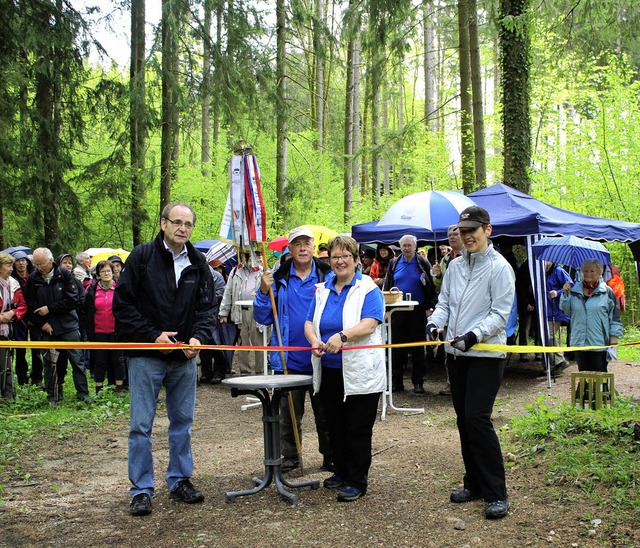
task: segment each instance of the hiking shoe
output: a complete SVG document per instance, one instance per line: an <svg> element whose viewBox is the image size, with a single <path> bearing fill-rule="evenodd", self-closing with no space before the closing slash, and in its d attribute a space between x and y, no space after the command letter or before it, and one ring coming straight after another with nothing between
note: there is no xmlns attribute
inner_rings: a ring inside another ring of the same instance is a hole
<svg viewBox="0 0 640 548"><path fill-rule="evenodd" d="M452 491L450 495L450 501L454 503L464 503L468 502L482 498L481 495L468 489L464 488L463 489L457 490Z"/></svg>
<svg viewBox="0 0 640 548"><path fill-rule="evenodd" d="M508 515L509 505L507 500L500 500L496 501L490 502L487 506L485 513L487 519L499 519L504 517Z"/></svg>
<svg viewBox="0 0 640 548"><path fill-rule="evenodd" d="M212 385L220 384L225 378L225 375L223 374L214 374L214 375L209 382Z"/></svg>
<svg viewBox="0 0 640 548"><path fill-rule="evenodd" d="M186 479L179 482L176 488L170 492L170 499L177 500L190 504L204 502L204 495L194 487L188 479Z"/></svg>
<svg viewBox="0 0 640 548"><path fill-rule="evenodd" d="M140 493L134 496L130 504L130 514L134 516L142 516L147 515L152 513L151 497L146 493Z"/></svg>
<svg viewBox="0 0 640 548"><path fill-rule="evenodd" d="M335 489L343 487L345 483L343 479L337 474L333 474L333 475L323 481L324 488L331 489Z"/></svg>
<svg viewBox="0 0 640 548"><path fill-rule="evenodd" d="M362 497L364 494L361 490L355 487L351 486L342 487L337 496L337 501L342 502L350 502L355 501Z"/></svg>
<svg viewBox="0 0 640 548"><path fill-rule="evenodd" d="M426 394L423 384L419 383L421 384L414 384L413 393L416 394Z"/></svg>

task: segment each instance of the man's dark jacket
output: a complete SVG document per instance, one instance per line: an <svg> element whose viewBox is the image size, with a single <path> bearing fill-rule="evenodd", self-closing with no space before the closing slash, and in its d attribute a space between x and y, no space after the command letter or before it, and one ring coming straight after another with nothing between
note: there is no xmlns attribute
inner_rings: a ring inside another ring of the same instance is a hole
<svg viewBox="0 0 640 548"><path fill-rule="evenodd" d="M50 324L53 330L53 335L60 335L79 330L79 322L77 312L80 297L72 273L63 268L59 268L54 261L53 266L53 275L48 285L38 270L34 270L28 277L26 287L24 292L28 307L27 317L31 323L40 328L46 323ZM41 316L35 313L36 309L46 305L49 310L49 314Z"/></svg>
<svg viewBox="0 0 640 548"><path fill-rule="evenodd" d="M176 340L187 343L192 336L205 345L212 338L215 324L214 283L204 256L187 241L186 246L191 265L184 269L176 288L173 255L163 244L164 232L160 231L154 241L137 246L128 257L117 284L113 306L113 310L116 321L116 332L119 341L153 343L163 331L177 331ZM150 351L129 351L130 356L152 355L170 361L183 361L187 359L180 349L168 354Z"/></svg>

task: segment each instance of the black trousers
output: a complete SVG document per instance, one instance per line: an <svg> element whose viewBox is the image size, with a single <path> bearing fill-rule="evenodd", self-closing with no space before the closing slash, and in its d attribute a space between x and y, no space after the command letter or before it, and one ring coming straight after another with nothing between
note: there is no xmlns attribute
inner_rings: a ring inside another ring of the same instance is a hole
<svg viewBox="0 0 640 548"><path fill-rule="evenodd" d="M94 363L94 378L97 383L103 383L106 377L115 384L115 381L124 381L125 377L125 366L122 359L123 351L119 350L107 350L101 349L93 351ZM95 333L95 342L117 342L116 333L108 334L104 333Z"/></svg>
<svg viewBox="0 0 640 548"><path fill-rule="evenodd" d="M216 376L223 379L225 378L228 370L228 365L223 352L219 350L204 349L200 351L200 360L202 371L202 377L209 381Z"/></svg>
<svg viewBox="0 0 640 548"><path fill-rule="evenodd" d="M302 446L302 423L305 407L306 394L309 393L313 412L318 440L318 451L326 459L333 460L329 431L323 404L319 395L313 395L313 389L304 390L292 390L290 393L292 397L294 412L296 420L299 438ZM294 429L289 406L289 399L287 394L280 401L281 453L285 462L298 462L298 457ZM289 370L292 374L299 373L293 370ZM282 374L280 371L275 374Z"/></svg>
<svg viewBox="0 0 640 548"><path fill-rule="evenodd" d="M391 317L392 343L403 343L424 341L426 337L425 333L426 319L425 312L427 304L420 304L411 311L395 312ZM392 355L393 366L392 377L394 386L401 385L404 369L408 363L409 352L412 358L412 384L422 384L424 380L426 365L425 346L407 348L392 348Z"/></svg>
<svg viewBox="0 0 640 548"><path fill-rule="evenodd" d="M447 362L453 403L457 418L457 423L461 444L461 450L465 468L464 487L482 495L487 502L506 500L507 496L504 464L500 444L491 419L494 402L502 379L506 360L497 358L484 358L461 356L455 357L447 353Z"/></svg>
<svg viewBox="0 0 640 548"><path fill-rule="evenodd" d="M29 380L28 367L28 363L26 359L26 353L27 349L23 348L19 349L15 349L16 359L16 374L18 378L18 384L22 385L27 384ZM31 349L31 383L34 384L42 383L43 377L43 368L42 351L38 349ZM36 341L40 340L40 329L32 326L28 328L29 336L30 341ZM16 340L27 340L26 333L24 337Z"/></svg>
<svg viewBox="0 0 640 548"><path fill-rule="evenodd" d="M368 481L368 474L372 459L372 436L373 428L376 418L380 393L348 396L345 401L342 370L322 367L322 380L319 394L325 410L336 473L345 481L347 485L355 487L366 493Z"/></svg>
<svg viewBox="0 0 640 548"><path fill-rule="evenodd" d="M607 368L608 364L607 359L607 350L603 351L579 351L575 352L575 358L580 372L584 371L607 372Z"/></svg>

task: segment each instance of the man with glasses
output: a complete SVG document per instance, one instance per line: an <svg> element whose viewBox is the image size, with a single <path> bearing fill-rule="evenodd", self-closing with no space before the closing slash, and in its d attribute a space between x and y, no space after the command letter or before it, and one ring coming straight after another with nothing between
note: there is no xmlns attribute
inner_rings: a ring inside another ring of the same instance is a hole
<svg viewBox="0 0 640 548"><path fill-rule="evenodd" d="M166 477L171 499L189 503L201 503L205 497L189 482L194 469L191 448L191 433L194 416L197 376L196 358L199 345L212 338L215 323L214 283L205 258L189 241L196 221L194 210L184 202L168 204L162 212L159 233L154 241L136 247L129 256L117 285L113 306L119 341L166 344L181 342L188 344L189 348L153 351L129 351L128 360L130 394L131 398L128 466L132 499L129 512L137 517L151 513L151 498L154 494L154 478L151 434L160 388L165 386L167 415L169 419L169 461Z"/></svg>
<svg viewBox="0 0 640 548"><path fill-rule="evenodd" d="M296 227L289 232L289 246L291 258L283 262L276 272L265 270L262 276L261 284L254 301L254 316L257 322L263 325L273 325L274 317L268 290L273 287L281 331L283 346L309 347L309 350L289 351L284 353L287 369L290 373L311 375L312 371L310 346L304 334L304 326L308 309L315 294L316 284L324 281L331 270L329 265L314 256L314 234L306 227ZM282 471L286 473L300 466L291 416L287 398L282 398L280 411L282 466ZM311 395L311 401L314 412L319 444L319 451L323 456L323 469L333 472L333 466L327 426L319 397ZM296 390L291 392L299 436L302 440L302 422L306 390ZM276 374L282 374L283 366L280 351L272 351L270 364ZM272 346L279 346L277 333L274 328L272 338Z"/></svg>
<svg viewBox="0 0 640 548"><path fill-rule="evenodd" d="M417 238L412 235L404 235L399 241L402 254L390 262L382 289L386 291L396 286L405 294L410 293L413 301L419 302L412 311L396 311L392 317L392 323L393 343L407 343L423 341L426 319L431 313L437 300L437 294L431 274L431 266L428 260L417 254ZM395 393L404 391L403 372L408 363L408 356L410 351L412 358L412 373L413 393L418 394L426 394L423 385L426 366L425 347L392 348L392 389Z"/></svg>

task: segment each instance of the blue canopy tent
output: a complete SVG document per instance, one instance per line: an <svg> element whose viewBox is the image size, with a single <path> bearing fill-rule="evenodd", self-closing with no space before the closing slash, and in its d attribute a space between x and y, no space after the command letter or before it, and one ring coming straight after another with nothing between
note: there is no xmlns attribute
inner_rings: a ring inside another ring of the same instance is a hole
<svg viewBox="0 0 640 548"><path fill-rule="evenodd" d="M549 205L511 187L499 183L468 195L471 199L489 212L493 229L492 237L525 238L527 254L538 314L538 323L544 345L548 339L548 332L546 318L546 279L543 262L535 259L533 255L532 244L544 236L574 236L602 242L613 241L628 243L634 257L637 274L640 257L640 224L589 216L573 212ZM550 368L547 366L548 378L550 384ZM544 355L549 360L550 354Z"/></svg>
<svg viewBox="0 0 640 548"><path fill-rule="evenodd" d="M537 307L540 332L545 334L542 340L547 340L546 303L546 278L542 261L535 260L531 247L534 242L545 236L567 236L572 235L601 242L614 241L628 243L636 264L636 273L640 275L640 224L589 216L573 212L549 205L511 187L500 183L467 195L477 204L489 212L493 229L492 238L502 238L525 242ZM379 226L378 221L352 226L352 235L359 243L386 243L395 242L406 233L414 233L421 241L433 241L435 235L430 231L420 231L412 227L400 226ZM446 240L447 227L443 227L436 234L436 240Z"/></svg>

